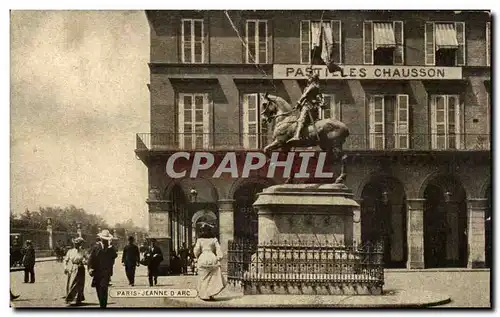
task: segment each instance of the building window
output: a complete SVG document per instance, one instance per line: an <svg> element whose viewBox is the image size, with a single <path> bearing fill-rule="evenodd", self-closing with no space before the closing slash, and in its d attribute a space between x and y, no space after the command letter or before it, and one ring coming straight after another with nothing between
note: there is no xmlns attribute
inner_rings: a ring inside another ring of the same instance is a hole
<svg viewBox="0 0 500 317"><path fill-rule="evenodd" d="M332 61L337 64L342 64L341 21L337 20L327 21L315 21L305 20L301 22L300 34L301 50L301 64L322 64L325 60L321 55L330 51L328 48L331 48ZM327 50L323 49L324 46Z"/></svg>
<svg viewBox="0 0 500 317"><path fill-rule="evenodd" d="M328 118L335 119L340 121L341 119L340 103L336 101L335 95L333 94L323 94L324 104L324 105L319 111L318 119L324 119Z"/></svg>
<svg viewBox="0 0 500 317"><path fill-rule="evenodd" d="M465 65L465 22L452 22L448 23L436 22L426 22L425 27L425 65L448 66L461 66Z"/></svg>
<svg viewBox="0 0 500 317"><path fill-rule="evenodd" d="M408 95L401 94L399 95L372 95L368 97L369 103L369 145L370 149L382 150L383 149L410 149L409 132L409 102Z"/></svg>
<svg viewBox="0 0 500 317"><path fill-rule="evenodd" d="M261 119L260 112L261 114L262 104L264 101L263 94L255 93L242 94L242 123L243 133L242 135L243 145L245 149L258 149L268 144L268 127L266 121Z"/></svg>
<svg viewBox="0 0 500 317"><path fill-rule="evenodd" d="M267 20L247 20L246 25L246 39L247 43L246 52L246 63L264 64L268 63L268 37Z"/></svg>
<svg viewBox="0 0 500 317"><path fill-rule="evenodd" d="M179 108L179 126L179 147L182 149L204 149L209 147L210 143L210 128L209 124L210 110L210 106L209 95L205 93L191 94L181 93L178 100Z"/></svg>
<svg viewBox="0 0 500 317"><path fill-rule="evenodd" d="M204 23L202 19L182 19L182 63L204 63Z"/></svg>
<svg viewBox="0 0 500 317"><path fill-rule="evenodd" d="M458 95L431 95L431 139L432 149L461 149L461 134L462 127L461 122L460 99Z"/></svg>
<svg viewBox="0 0 500 317"><path fill-rule="evenodd" d="M403 21L381 22L365 21L363 31L363 46L364 64L375 65L403 65L404 61L404 46Z"/></svg>
<svg viewBox="0 0 500 317"><path fill-rule="evenodd" d="M491 57L490 52L491 54L491 22L487 22L486 25L486 65L489 66L490 66L490 61Z"/></svg>

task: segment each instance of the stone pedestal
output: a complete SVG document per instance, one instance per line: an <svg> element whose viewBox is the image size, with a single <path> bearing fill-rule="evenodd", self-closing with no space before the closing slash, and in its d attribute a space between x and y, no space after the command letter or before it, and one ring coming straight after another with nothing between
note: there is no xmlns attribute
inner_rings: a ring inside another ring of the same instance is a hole
<svg viewBox="0 0 500 317"><path fill-rule="evenodd" d="M227 272L228 244L229 241L234 239L234 200L219 200L218 204L219 206L219 241L223 253L223 257L221 261L221 269L223 272Z"/></svg>
<svg viewBox="0 0 500 317"><path fill-rule="evenodd" d="M147 202L149 206L149 238L153 238L157 240L157 244L163 252L163 260L160 265L160 275L166 276L170 265L171 237L171 202L166 200L147 199Z"/></svg>
<svg viewBox="0 0 500 317"><path fill-rule="evenodd" d="M345 185L333 184L324 185L314 184L299 184L295 185L280 185L267 188L260 194L254 205L258 210L259 231L258 236L259 245L271 242L292 241L299 241L319 243L337 243L343 245L352 245L353 239L353 218L354 210L359 208L359 204L352 199L352 194Z"/></svg>
<svg viewBox="0 0 500 317"><path fill-rule="evenodd" d="M488 203L487 199L468 199L468 249L469 247L467 267L470 268L480 268L485 267L485 216L486 208L488 208Z"/></svg>
<svg viewBox="0 0 500 317"><path fill-rule="evenodd" d="M343 184L298 184L271 186L260 193L254 205L258 210L258 219L259 227L257 248L252 250L251 259L244 280L244 294L285 294L336 295L382 294L383 278L383 250L380 245L361 250L354 248L354 234L358 235L354 220L360 206L353 198L352 192Z"/></svg>
<svg viewBox="0 0 500 317"><path fill-rule="evenodd" d="M424 221L423 216L425 199L407 199L408 209L408 257L407 268L412 269L420 269L424 268Z"/></svg>

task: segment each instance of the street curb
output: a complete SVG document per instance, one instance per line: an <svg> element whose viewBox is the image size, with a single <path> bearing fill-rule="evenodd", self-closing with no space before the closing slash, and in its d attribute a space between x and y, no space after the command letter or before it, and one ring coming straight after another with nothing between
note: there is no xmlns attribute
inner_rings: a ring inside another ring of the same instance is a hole
<svg viewBox="0 0 500 317"><path fill-rule="evenodd" d="M490 272L491 269L487 268L435 268L431 268L429 269L384 269L385 274L386 273L405 273L430 272L434 273L445 272Z"/></svg>
<svg viewBox="0 0 500 317"><path fill-rule="evenodd" d="M391 295L393 294L373 296L366 295L352 296L341 296L337 295L327 296L301 295L245 295L232 293L237 296L232 300L223 301L222 299L213 301L203 301L200 299L188 299L170 298L166 299L166 305L171 304L175 307L194 308L299 308L399 308L419 308L434 307L446 304L451 302L451 298L447 295L437 294L429 291L411 290L401 290L396 296ZM306 303L296 303L299 301L306 298L310 301ZM289 303L280 303L279 299L293 301ZM344 302L347 300L361 301L358 303L354 303ZM247 302L240 302L244 297ZM266 302L270 300L274 302Z"/></svg>

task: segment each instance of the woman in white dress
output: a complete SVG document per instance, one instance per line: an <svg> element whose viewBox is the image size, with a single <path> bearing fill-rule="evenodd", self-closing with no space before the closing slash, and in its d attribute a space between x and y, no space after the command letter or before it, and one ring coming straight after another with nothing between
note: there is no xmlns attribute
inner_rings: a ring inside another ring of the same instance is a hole
<svg viewBox="0 0 500 317"><path fill-rule="evenodd" d="M213 296L217 295L223 290L226 285L226 282L222 274L220 265L220 261L222 258L222 252L219 244L212 231L213 226L206 223L202 225L200 234L193 251L196 258L197 258L198 284L198 296L203 300L214 300Z"/></svg>
<svg viewBox="0 0 500 317"><path fill-rule="evenodd" d="M87 256L86 252L83 248L84 238L78 237L73 240L74 247L67 252L64 261L65 267L64 271L67 276L66 297L66 303L70 304L75 301L78 306L85 300L84 296L85 276L85 266L87 263Z"/></svg>

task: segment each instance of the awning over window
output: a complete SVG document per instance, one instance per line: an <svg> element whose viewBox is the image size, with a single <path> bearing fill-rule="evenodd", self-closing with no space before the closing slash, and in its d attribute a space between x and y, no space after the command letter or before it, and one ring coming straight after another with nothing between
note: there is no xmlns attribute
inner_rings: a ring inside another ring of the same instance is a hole
<svg viewBox="0 0 500 317"><path fill-rule="evenodd" d="M374 43L374 47L375 49L383 47L395 47L396 45L395 36L393 27L393 23L373 23Z"/></svg>
<svg viewBox="0 0 500 317"><path fill-rule="evenodd" d="M436 50L443 49L458 48L458 43L457 36L454 24L450 23L436 23L435 28L436 39L435 40L436 46Z"/></svg>

